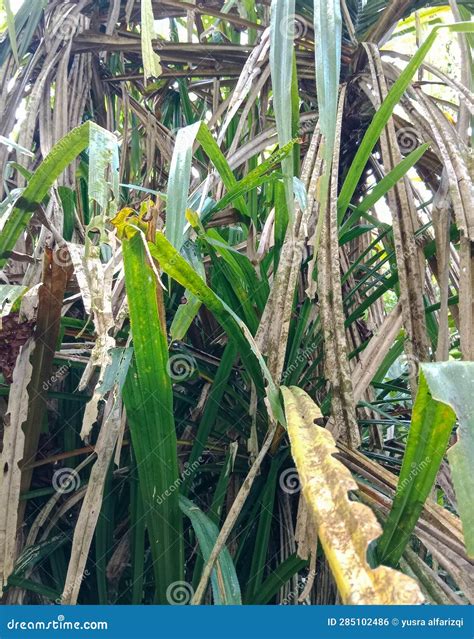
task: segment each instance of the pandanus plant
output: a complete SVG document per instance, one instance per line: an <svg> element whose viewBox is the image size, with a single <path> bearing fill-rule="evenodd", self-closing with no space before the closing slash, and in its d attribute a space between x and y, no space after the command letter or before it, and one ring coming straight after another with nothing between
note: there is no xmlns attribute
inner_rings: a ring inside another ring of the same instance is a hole
<svg viewBox="0 0 474 639"><path fill-rule="evenodd" d="M255 604L342 603L474 603L472 480L469 464L473 454L473 237L471 49L473 2L449 0L449 7L433 2L402 0L263 0L191 2L141 0L22 3L3 0L0 54L1 265L3 441L0 499L0 563L7 602Z"/></svg>

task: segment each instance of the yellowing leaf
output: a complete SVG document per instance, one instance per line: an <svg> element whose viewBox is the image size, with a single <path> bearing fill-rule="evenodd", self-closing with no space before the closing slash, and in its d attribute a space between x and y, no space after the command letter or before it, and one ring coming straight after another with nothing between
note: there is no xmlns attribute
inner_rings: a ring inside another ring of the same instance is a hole
<svg viewBox="0 0 474 639"><path fill-rule="evenodd" d="M141 220L142 216L137 214L135 210L128 207L125 207L118 212L110 221L117 228L117 234L120 239L126 238L130 239L137 231L139 229L145 232L147 229L146 223Z"/></svg>
<svg viewBox="0 0 474 639"><path fill-rule="evenodd" d="M199 229L201 226L199 216L196 212L191 209L187 208L185 214L186 219L191 226L195 229Z"/></svg>
<svg viewBox="0 0 474 639"><path fill-rule="evenodd" d="M142 54L145 80L150 77L159 77L162 72L159 55L153 50L153 40L156 35L154 24L154 18L152 4L151 0L141 0L141 34Z"/></svg>
<svg viewBox="0 0 474 639"><path fill-rule="evenodd" d="M118 212L115 217L111 219L111 223L116 227L118 236L122 239L125 235L126 227L129 223L130 218L137 216L133 208L125 207Z"/></svg>
<svg viewBox="0 0 474 639"><path fill-rule="evenodd" d="M333 456L337 449L332 435L328 430L316 425L315 420L322 417L318 407L304 391L296 387L282 387L288 431L293 455L298 471L304 496L318 533L319 538L344 604L370 605L391 604L417 604L423 602L423 597L415 580L393 569L383 566L371 569L366 558L368 544L381 535L382 531L372 511L365 505L349 500L348 491L356 490L357 486L348 469Z"/></svg>

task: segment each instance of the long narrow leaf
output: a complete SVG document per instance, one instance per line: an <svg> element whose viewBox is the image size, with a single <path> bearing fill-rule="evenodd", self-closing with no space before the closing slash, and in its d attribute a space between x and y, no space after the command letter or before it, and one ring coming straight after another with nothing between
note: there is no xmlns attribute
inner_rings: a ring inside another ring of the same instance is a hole
<svg viewBox="0 0 474 639"><path fill-rule="evenodd" d="M155 78L159 77L162 72L159 55L154 50L153 45L153 41L156 37L154 25L154 20L153 9L151 0L141 0L141 41L142 47L143 67L145 80L150 77Z"/></svg>
<svg viewBox="0 0 474 639"><path fill-rule="evenodd" d="M18 51L17 38L15 23L14 15L11 8L10 0L4 0L4 5L7 21L8 34L12 51L13 56L18 67L20 66Z"/></svg>
<svg viewBox="0 0 474 639"><path fill-rule="evenodd" d="M427 143L421 145L404 158L400 163L377 183L372 190L358 205L349 218L344 224L341 229L341 233L350 227L351 223L360 216L361 213L366 212L377 202L388 193L388 192L401 178L405 176L408 172L424 154L430 145Z"/></svg>
<svg viewBox="0 0 474 639"><path fill-rule="evenodd" d="M173 246L179 250L184 242L183 234L186 221L185 215L188 203L188 194L190 182L193 147L197 139L200 144L218 171L227 189L236 187L237 181L230 168L225 157L204 122L198 121L178 131L171 163L167 196L166 236ZM236 202L236 206L243 214L249 215L244 200L239 195Z"/></svg>
<svg viewBox="0 0 474 639"><path fill-rule="evenodd" d="M124 398L137 465L141 493L148 524L148 530L154 563L157 603L167 603L167 590L172 583L182 580L184 563L181 513L179 509L177 488L180 482L177 454L177 445L173 411L172 385L168 369L168 349L166 337L159 316L156 288L159 284L147 259L144 243L140 233L135 232L131 237L123 237L123 249L125 277L134 347L134 362L129 372L124 388Z"/></svg>
<svg viewBox="0 0 474 639"><path fill-rule="evenodd" d="M159 262L164 271L199 298L208 308L231 337L235 339L241 348L241 355L256 385L262 388L262 373L267 385L266 391L274 417L281 423L284 423L284 417L282 413L277 390L274 382L260 353L257 348L252 336L243 322L202 280L184 259L167 240L163 234L159 232L156 236L155 243L149 243L150 252ZM255 367L257 362L261 372Z"/></svg>
<svg viewBox="0 0 474 639"><path fill-rule="evenodd" d="M438 25L433 28L426 39L413 56L393 86L371 122L358 149L344 182L338 200L339 219L345 214L368 159L384 128L392 114L394 109L416 73L433 44L440 29L446 28L453 32L462 33L474 32L474 23L465 22L449 25Z"/></svg>
<svg viewBox="0 0 474 639"><path fill-rule="evenodd" d="M326 141L326 157L331 158L333 154L334 138L336 130L336 121L338 98L341 54L342 22L339 0L314 0L314 22L316 46L315 51L316 78L320 129Z"/></svg>
<svg viewBox="0 0 474 639"><path fill-rule="evenodd" d="M292 95L293 57L295 26L295 0L273 0L271 8L271 31L270 62L273 91L273 98L279 144L281 148L289 143L292 137ZM283 159L282 163L288 212L290 220L293 220L294 208L294 203L292 183L293 171L293 159L288 157Z"/></svg>
<svg viewBox="0 0 474 639"><path fill-rule="evenodd" d="M225 546L221 551L217 560L211 576L211 582L215 605L241 605L241 601L240 586L232 559L228 549ZM204 561L207 562L218 537L219 531L215 523L210 520L193 502L181 495L179 503L182 512L190 519L198 540Z"/></svg>
<svg viewBox="0 0 474 639"><path fill-rule="evenodd" d="M32 176L21 197L17 200L16 204L0 234L0 267L4 266L8 258L8 254L14 247L22 232L26 227L33 214L45 198L55 181L64 170L90 143L91 135L95 136L100 134L104 130L93 122L89 121L70 132L57 143ZM108 138L111 134L106 131L104 133Z"/></svg>
<svg viewBox="0 0 474 639"><path fill-rule="evenodd" d="M377 545L377 557L380 563L397 566L418 519L424 504L433 486L437 473L446 450L455 420L455 413L450 406L434 398L431 389L432 382L437 379L435 370L440 364L422 364L418 389L402 466L392 508L384 527L384 532Z"/></svg>

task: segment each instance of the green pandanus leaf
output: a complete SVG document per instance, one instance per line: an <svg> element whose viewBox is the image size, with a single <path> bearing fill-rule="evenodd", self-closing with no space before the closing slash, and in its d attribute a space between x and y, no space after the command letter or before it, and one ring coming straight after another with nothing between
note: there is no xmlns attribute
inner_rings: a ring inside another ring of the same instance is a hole
<svg viewBox="0 0 474 639"><path fill-rule="evenodd" d="M168 346L165 331L160 319L156 290L159 285L149 262L141 234L133 230L129 237L123 237L123 252L126 284L134 349L134 359L124 387L124 398L137 466L140 488L146 519L154 566L157 603L167 604L167 592L173 583L183 579L184 556L182 530L182 520L178 499L178 489L180 482L177 454L177 444L173 411L172 383L168 370Z"/></svg>

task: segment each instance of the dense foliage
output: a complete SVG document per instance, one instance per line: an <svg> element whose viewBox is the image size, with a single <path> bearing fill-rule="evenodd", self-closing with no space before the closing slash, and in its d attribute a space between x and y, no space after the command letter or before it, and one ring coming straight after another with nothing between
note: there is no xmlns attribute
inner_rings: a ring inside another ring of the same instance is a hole
<svg viewBox="0 0 474 639"><path fill-rule="evenodd" d="M0 505L0 562L5 598L9 603L194 604L474 603L473 477L469 466L474 454L474 206L472 184L472 2L408 0L210 0L203 3L175 0L43 0L14 7L11 0L3 0L0 48L0 212L1 400L4 419Z"/></svg>

